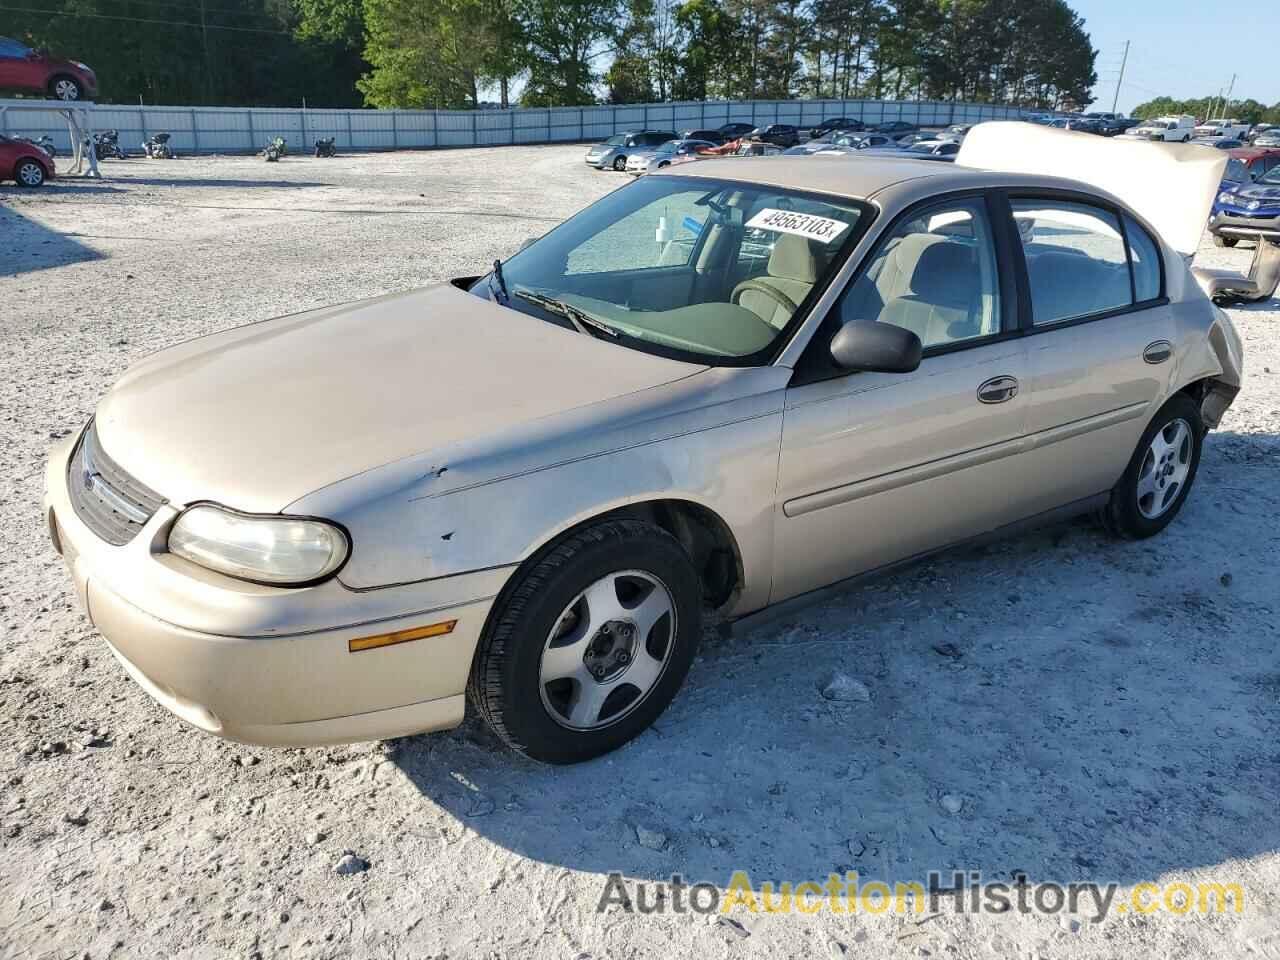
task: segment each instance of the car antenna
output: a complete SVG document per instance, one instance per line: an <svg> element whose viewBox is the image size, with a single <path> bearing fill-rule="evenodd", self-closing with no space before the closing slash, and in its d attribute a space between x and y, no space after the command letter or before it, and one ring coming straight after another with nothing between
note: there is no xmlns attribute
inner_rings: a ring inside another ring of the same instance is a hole
<svg viewBox="0 0 1280 960"><path fill-rule="evenodd" d="M501 260L496 258L493 262L493 268L491 276L490 289L494 293L494 283L496 280L496 290L501 294L501 298L499 302L505 303L509 302L509 295L504 279ZM497 295L493 299L498 300Z"/></svg>

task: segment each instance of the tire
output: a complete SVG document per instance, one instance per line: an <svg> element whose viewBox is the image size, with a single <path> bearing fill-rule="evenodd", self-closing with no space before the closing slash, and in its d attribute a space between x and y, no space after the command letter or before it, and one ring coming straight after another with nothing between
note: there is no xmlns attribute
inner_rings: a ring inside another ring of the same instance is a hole
<svg viewBox="0 0 1280 960"><path fill-rule="evenodd" d="M77 101L83 99L83 89L79 81L72 77L64 75L54 77L50 82L49 91L54 99L65 101Z"/></svg>
<svg viewBox="0 0 1280 960"><path fill-rule="evenodd" d="M29 188L35 188L43 185L46 178L44 168L36 161L29 159L19 161L14 171L14 179L19 186Z"/></svg>
<svg viewBox="0 0 1280 960"><path fill-rule="evenodd" d="M626 165L626 157L620 156L614 159L612 163L612 169L617 172L624 172Z"/></svg>
<svg viewBox="0 0 1280 960"><path fill-rule="evenodd" d="M1214 234L1213 239L1215 246L1226 248L1236 247L1239 238L1229 237L1224 237L1220 235Z"/></svg>
<svg viewBox="0 0 1280 960"><path fill-rule="evenodd" d="M1142 539L1155 535L1167 527L1181 509L1193 485L1200 460L1205 431L1198 406L1187 394L1176 394L1161 408L1145 430L1123 475L1111 492L1109 501L1103 511L1104 524L1113 535L1127 539ZM1174 446L1161 453L1155 443L1158 435L1163 443L1173 442ZM1163 463L1164 477L1158 473Z"/></svg>
<svg viewBox="0 0 1280 960"><path fill-rule="evenodd" d="M701 584L688 555L676 539L656 526L633 519L600 522L573 533L518 572L497 602L478 645L468 685L468 696L493 732L511 748L535 760L557 764L582 762L616 749L640 734L663 712L681 686L696 652L702 628ZM610 619L609 613L631 614L632 620ZM609 657L599 657L601 644L612 647ZM638 677L645 689L627 680ZM597 597L602 601L594 613L591 609ZM559 658L543 656L560 650Z"/></svg>

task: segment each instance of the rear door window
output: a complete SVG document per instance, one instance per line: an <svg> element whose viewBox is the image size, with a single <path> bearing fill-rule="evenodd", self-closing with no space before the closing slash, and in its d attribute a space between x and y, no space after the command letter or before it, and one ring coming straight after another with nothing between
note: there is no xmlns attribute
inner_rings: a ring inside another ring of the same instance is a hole
<svg viewBox="0 0 1280 960"><path fill-rule="evenodd" d="M1015 222L1023 242L1031 296L1033 325L1040 326L1075 319L1129 306L1133 303L1127 253L1119 222L1112 212L1083 203L1055 200L1019 200L1011 201Z"/></svg>

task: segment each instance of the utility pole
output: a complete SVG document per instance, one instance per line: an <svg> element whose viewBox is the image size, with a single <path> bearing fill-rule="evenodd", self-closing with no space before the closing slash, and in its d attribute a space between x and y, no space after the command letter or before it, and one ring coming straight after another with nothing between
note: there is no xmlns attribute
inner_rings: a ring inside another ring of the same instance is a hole
<svg viewBox="0 0 1280 960"><path fill-rule="evenodd" d="M1125 70L1130 45L1130 41L1126 40L1122 63L1120 70L1113 101L1112 114L1116 112L1118 103L1118 99Z"/></svg>
<svg viewBox="0 0 1280 960"><path fill-rule="evenodd" d="M1230 102L1231 93L1233 92L1234 84L1238 74L1233 74L1233 75L1225 97L1222 104L1222 114L1221 119L1226 119L1227 108Z"/></svg>

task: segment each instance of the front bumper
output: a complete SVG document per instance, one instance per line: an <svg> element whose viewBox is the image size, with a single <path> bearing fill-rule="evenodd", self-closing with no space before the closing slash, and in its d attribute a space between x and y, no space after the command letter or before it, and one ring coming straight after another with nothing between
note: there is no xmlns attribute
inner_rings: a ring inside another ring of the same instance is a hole
<svg viewBox="0 0 1280 960"><path fill-rule="evenodd" d="M1209 231L1217 235L1223 228L1231 227L1254 230L1273 231L1280 230L1280 212L1268 212L1248 213L1219 209L1216 205L1208 221Z"/></svg>
<svg viewBox="0 0 1280 960"><path fill-rule="evenodd" d="M69 499L67 466L77 440L73 437L53 449L46 477L45 510L54 544L69 566L80 602L128 673L163 706L200 729L234 740L271 745L309 745L378 739L457 726L464 717L464 693L474 651L496 595L512 571L510 567L373 591L350 591L335 578L306 588L265 587L231 579L193 565L166 552L167 533L180 510L166 503L132 541L118 548L97 537L78 517ZM354 639L415 628L456 619L452 633L352 653L347 644Z"/></svg>
<svg viewBox="0 0 1280 960"><path fill-rule="evenodd" d="M611 165L613 156L613 153L608 153L596 155L587 154L584 159L587 165L600 169Z"/></svg>

